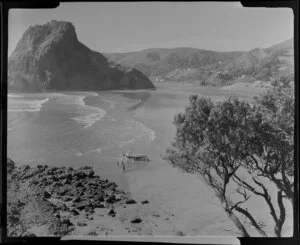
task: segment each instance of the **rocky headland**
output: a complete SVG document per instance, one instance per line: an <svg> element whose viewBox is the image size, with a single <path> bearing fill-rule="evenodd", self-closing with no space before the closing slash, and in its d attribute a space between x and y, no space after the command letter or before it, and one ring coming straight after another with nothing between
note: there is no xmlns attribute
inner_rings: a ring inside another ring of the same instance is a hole
<svg viewBox="0 0 300 245"><path fill-rule="evenodd" d="M7 203L8 237L56 236L60 237L68 235L91 235L95 236L108 235L143 235L164 234L165 232L176 235L185 235L180 231L176 230L172 225L172 221L174 214L159 209L153 204L147 200L135 200L131 198L129 193L119 190L116 184L95 174L91 166L81 167L77 169L62 167L58 167L43 165L37 165L35 168L28 165L17 166L12 160L8 159L7 164L7 184L8 182Z"/></svg>
<svg viewBox="0 0 300 245"><path fill-rule="evenodd" d="M122 89L154 89L155 87L151 81L141 72L134 68L130 68L110 62L100 53L92 50L79 41L73 24L69 22L53 20L43 25L37 25L29 27L24 33L8 60L8 89L12 92L38 92L58 90L69 91L84 91Z"/></svg>

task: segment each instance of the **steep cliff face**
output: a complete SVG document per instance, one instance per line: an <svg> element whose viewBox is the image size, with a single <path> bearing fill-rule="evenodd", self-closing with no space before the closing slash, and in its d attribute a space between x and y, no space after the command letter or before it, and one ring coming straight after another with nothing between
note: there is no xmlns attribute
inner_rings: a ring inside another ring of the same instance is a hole
<svg viewBox="0 0 300 245"><path fill-rule="evenodd" d="M54 20L44 25L38 25L28 28L18 43L8 62L8 89L11 91L32 92L36 92L48 90L100 90L123 89L141 89L154 88L152 82L141 72L133 68L126 68L108 61L102 54L91 50L80 42L77 37L74 26L70 22L58 21Z"/></svg>

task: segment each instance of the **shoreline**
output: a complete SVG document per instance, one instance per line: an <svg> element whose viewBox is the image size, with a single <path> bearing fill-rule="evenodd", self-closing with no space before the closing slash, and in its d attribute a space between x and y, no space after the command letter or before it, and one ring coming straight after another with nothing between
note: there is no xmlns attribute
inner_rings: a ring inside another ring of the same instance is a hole
<svg viewBox="0 0 300 245"><path fill-rule="evenodd" d="M235 235L236 229L230 220L229 220L210 189L199 179L194 176L180 172L165 163L159 163L155 162L155 167L148 169L143 169L137 172L133 172L128 174L129 187L132 198L137 199L146 199L155 205L157 209L163 212L171 212L174 216L174 228L181 231L188 236L207 235Z"/></svg>
<svg viewBox="0 0 300 245"><path fill-rule="evenodd" d="M74 236L133 235L158 235L171 234L180 236L184 235L180 230L176 230L173 226L174 214L160 210L148 200L138 199L133 199L129 193L119 190L117 185L114 183L95 175L93 169L87 166L76 169L63 167L53 167L45 165L39 165L35 167L24 165L17 167L13 161L8 158L8 236L13 237L56 236L62 237L67 235Z"/></svg>

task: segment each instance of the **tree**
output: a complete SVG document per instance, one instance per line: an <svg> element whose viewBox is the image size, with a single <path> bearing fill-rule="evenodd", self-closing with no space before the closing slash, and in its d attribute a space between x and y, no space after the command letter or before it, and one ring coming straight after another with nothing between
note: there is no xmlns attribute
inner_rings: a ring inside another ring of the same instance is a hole
<svg viewBox="0 0 300 245"><path fill-rule="evenodd" d="M286 216L286 209L283 203L283 199L289 199L293 204L293 127L291 122L287 123L287 119L292 121L293 109L288 108L292 103L293 98L291 88L284 79L279 81L275 82L273 88L256 99L254 103L250 103L231 98L222 102L213 103L209 98L200 98L196 95L190 96L190 103L185 112L175 116L174 123L177 128L176 134L171 148L167 150L165 158L175 167L179 168L188 173L199 174L202 178L214 191L228 216L244 236L250 236L248 229L240 219L244 216L262 237L267 235L258 218L249 211L247 204L250 198L260 198L270 210L270 214L274 222L274 232L276 236L280 236ZM269 188L270 183L274 183L277 189L277 197L271 195Z"/></svg>
<svg viewBox="0 0 300 245"><path fill-rule="evenodd" d="M287 75L277 77L273 82L273 88L255 99L260 111L262 112L264 122L266 123L272 132L269 132L268 137L262 137L261 140L264 146L264 169L258 169L263 176L267 177L277 185L278 189L282 191L289 200L294 204L294 126L295 128L294 121L295 101L294 92L294 79L293 74L285 74Z"/></svg>

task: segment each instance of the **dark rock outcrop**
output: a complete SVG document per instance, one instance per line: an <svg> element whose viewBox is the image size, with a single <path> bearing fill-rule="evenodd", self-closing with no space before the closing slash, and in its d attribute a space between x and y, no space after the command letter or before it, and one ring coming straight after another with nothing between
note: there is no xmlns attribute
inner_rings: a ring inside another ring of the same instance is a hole
<svg viewBox="0 0 300 245"><path fill-rule="evenodd" d="M51 194L49 192L45 191L44 194L44 198L46 198L46 199L51 197Z"/></svg>
<svg viewBox="0 0 300 245"><path fill-rule="evenodd" d="M138 218L134 218L136 219L131 220L131 223L141 223L142 221L142 219Z"/></svg>
<svg viewBox="0 0 300 245"><path fill-rule="evenodd" d="M115 217L116 213L114 209L110 209L108 213L109 216Z"/></svg>
<svg viewBox="0 0 300 245"><path fill-rule="evenodd" d="M36 92L52 90L80 90L84 91L97 90L126 89L143 89L154 88L152 82L141 72L133 68L126 68L108 61L102 54L91 50L79 41L73 25L69 22L53 20L43 25L38 25L32 26L26 30L9 59L8 64L8 87L9 91L29 92Z"/></svg>
<svg viewBox="0 0 300 245"><path fill-rule="evenodd" d="M137 202L135 200L131 199L127 200L124 202L127 204L135 204Z"/></svg>

